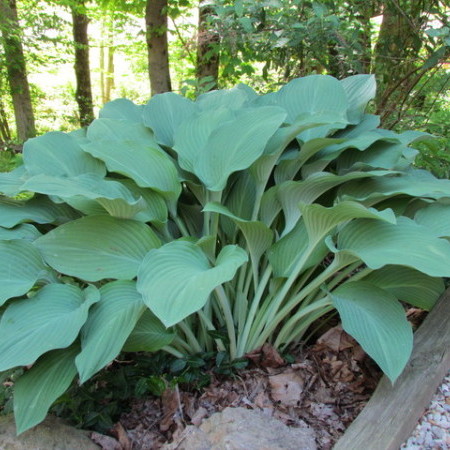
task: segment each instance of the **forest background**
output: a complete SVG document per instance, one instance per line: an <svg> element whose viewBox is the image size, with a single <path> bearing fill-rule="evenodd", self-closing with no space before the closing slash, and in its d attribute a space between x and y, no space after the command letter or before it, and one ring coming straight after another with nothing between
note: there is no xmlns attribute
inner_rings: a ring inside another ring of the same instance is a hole
<svg viewBox="0 0 450 450"><path fill-rule="evenodd" d="M30 137L53 130L69 131L90 123L101 106L113 98L125 97L142 104L152 95L172 90L192 98L210 89L231 87L240 82L248 84L259 92L268 92L296 77L314 74L328 74L340 79L359 73L374 73L377 80L378 92L371 111L380 115L383 127L399 131L412 128L434 134L439 138L422 146L418 163L441 177L450 177L450 0L324 0L320 2L297 0L208 0L204 1L178 0L0 0L0 171L12 168L20 158L17 154L21 143Z"/></svg>

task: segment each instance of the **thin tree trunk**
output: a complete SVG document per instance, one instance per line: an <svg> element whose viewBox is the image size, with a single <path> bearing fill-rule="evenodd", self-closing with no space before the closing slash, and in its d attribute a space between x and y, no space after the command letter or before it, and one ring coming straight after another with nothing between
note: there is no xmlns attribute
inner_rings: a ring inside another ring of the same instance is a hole
<svg viewBox="0 0 450 450"><path fill-rule="evenodd" d="M11 141L11 134L4 105L2 100L1 95L3 91L2 82L3 81L2 77L3 75L1 71L0 72L0 141L5 142Z"/></svg>
<svg viewBox="0 0 450 450"><path fill-rule="evenodd" d="M0 98L0 142L6 142L11 141L11 135L8 123L6 119L6 113L3 104Z"/></svg>
<svg viewBox="0 0 450 450"><path fill-rule="evenodd" d="M114 87L114 54L115 50L113 42L112 29L111 32L110 39L107 54L107 70L105 87L105 91L106 101L111 101L111 94Z"/></svg>
<svg viewBox="0 0 450 450"><path fill-rule="evenodd" d="M147 0L146 5L146 35L148 54L148 60L151 94L152 96L156 94L171 91L171 83L169 67L168 49L167 30L168 26L167 11L167 0Z"/></svg>
<svg viewBox="0 0 450 450"><path fill-rule="evenodd" d="M101 32L100 55L100 84L102 101L103 105L111 100L111 94L114 87L114 55L115 51L114 42L114 18L112 16L106 20L102 20Z"/></svg>
<svg viewBox="0 0 450 450"><path fill-rule="evenodd" d="M106 25L104 20L102 20L101 26L101 30L100 53L100 85L102 104L104 104L108 101L106 99L105 80L105 74L106 70L105 65L105 31Z"/></svg>
<svg viewBox="0 0 450 450"><path fill-rule="evenodd" d="M89 53L89 43L87 30L89 20L84 10L85 9L84 0L79 0L76 5L71 7L73 22L73 33L75 49L75 71L77 84L76 93L76 100L78 104L81 126L88 126L94 118L92 93L90 76Z"/></svg>
<svg viewBox="0 0 450 450"><path fill-rule="evenodd" d="M208 76L207 84L211 83L211 89L218 86L219 64L219 45L220 39L218 34L211 30L208 18L213 12L210 6L199 6L199 16L197 42L197 56L196 73L197 79L201 82Z"/></svg>
<svg viewBox="0 0 450 450"><path fill-rule="evenodd" d="M36 136L35 124L30 92L27 76L25 59L22 44L20 37L21 36L16 4L16 0L0 0L0 27L3 38L3 44L9 85L13 103L18 139L22 142L31 137Z"/></svg>

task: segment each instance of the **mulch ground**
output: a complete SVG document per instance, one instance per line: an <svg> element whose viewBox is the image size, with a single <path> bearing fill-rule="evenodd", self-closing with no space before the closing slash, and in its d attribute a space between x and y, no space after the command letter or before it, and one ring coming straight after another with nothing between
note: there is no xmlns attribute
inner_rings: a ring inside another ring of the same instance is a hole
<svg viewBox="0 0 450 450"><path fill-rule="evenodd" d="M266 346L250 355L251 365L232 378L225 378L211 373L212 383L200 392L188 392L179 388L166 390L161 397L148 397L134 400L129 411L123 414L113 430L117 441L102 441L103 436L94 434L92 438L104 449L113 450L143 450L158 449L163 445L177 440L187 425L198 425L207 417L228 407L243 407L262 410L290 426L308 425L316 431L318 448L329 450L366 404L377 385L382 374L355 341L338 326L332 328L319 339L316 344L306 349L295 349L295 362L288 365L272 347Z"/></svg>

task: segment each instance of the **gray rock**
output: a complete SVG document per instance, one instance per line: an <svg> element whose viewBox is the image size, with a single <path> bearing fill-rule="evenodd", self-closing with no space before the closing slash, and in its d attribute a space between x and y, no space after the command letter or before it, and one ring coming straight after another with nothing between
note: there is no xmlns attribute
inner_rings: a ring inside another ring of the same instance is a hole
<svg viewBox="0 0 450 450"><path fill-rule="evenodd" d="M181 450L291 450L316 450L315 433L311 428L295 428L286 426L282 422L259 411L242 408L226 408L223 412L214 414L203 422L200 427L188 426L178 441L165 447L167 450L175 448Z"/></svg>
<svg viewBox="0 0 450 450"><path fill-rule="evenodd" d="M55 417L49 416L42 423L16 437L16 428L12 414L6 416L0 416L0 450L99 450L99 447L90 440L85 431L79 430L67 425L61 420Z"/></svg>

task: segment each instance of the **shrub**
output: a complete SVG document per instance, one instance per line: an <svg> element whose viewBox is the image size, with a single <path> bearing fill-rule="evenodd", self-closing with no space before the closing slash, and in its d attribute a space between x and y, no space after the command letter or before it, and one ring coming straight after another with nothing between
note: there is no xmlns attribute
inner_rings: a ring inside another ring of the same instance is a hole
<svg viewBox="0 0 450 450"><path fill-rule="evenodd" d="M336 308L346 331L355 337L393 382L402 371L412 350L412 331L399 300L429 310L444 289L442 277L450 276L450 183L411 166L417 152L407 145L429 136L411 131L400 134L378 128L378 117L363 112L376 91L373 76L358 75L339 81L329 76L311 76L291 81L277 92L259 96L247 85L203 94L194 102L173 93L157 95L142 107L122 98L107 104L89 128L70 133L52 132L25 143L22 166L0 176L0 283L0 371L32 365L15 383L14 407L19 434L42 420L53 402L66 390L77 376L82 384L123 351L167 351L178 357L202 351L228 352L230 362L268 342L281 349L302 339L312 322ZM29 192L26 200L17 200L16 195Z"/></svg>

